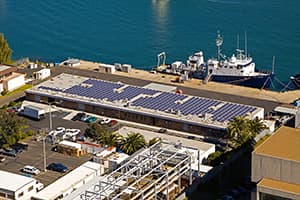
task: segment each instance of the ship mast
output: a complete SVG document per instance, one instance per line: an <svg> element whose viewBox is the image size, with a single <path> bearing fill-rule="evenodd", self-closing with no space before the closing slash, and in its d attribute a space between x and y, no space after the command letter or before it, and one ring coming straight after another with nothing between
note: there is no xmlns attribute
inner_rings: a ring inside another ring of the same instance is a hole
<svg viewBox="0 0 300 200"><path fill-rule="evenodd" d="M221 46L223 43L223 38L221 36L219 30L217 33L216 43L217 49L217 56L218 62L220 60L221 50Z"/></svg>
<svg viewBox="0 0 300 200"><path fill-rule="evenodd" d="M239 49L239 35L237 35L237 49Z"/></svg>
<svg viewBox="0 0 300 200"><path fill-rule="evenodd" d="M247 58L247 32L245 30L245 55Z"/></svg>
<svg viewBox="0 0 300 200"><path fill-rule="evenodd" d="M273 56L272 69L272 74L274 74L275 66L275 56Z"/></svg>

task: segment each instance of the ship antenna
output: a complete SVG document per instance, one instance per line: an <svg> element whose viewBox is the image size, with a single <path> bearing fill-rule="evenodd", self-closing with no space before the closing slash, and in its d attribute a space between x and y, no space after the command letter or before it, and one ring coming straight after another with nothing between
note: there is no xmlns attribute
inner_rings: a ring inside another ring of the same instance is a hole
<svg viewBox="0 0 300 200"><path fill-rule="evenodd" d="M272 74L274 74L275 70L274 72L275 68L275 56L273 56L272 69Z"/></svg>
<svg viewBox="0 0 300 200"><path fill-rule="evenodd" d="M217 54L218 62L220 60L221 48L220 48L223 43L223 38L221 36L219 31L217 31L216 45L217 47Z"/></svg>
<svg viewBox="0 0 300 200"><path fill-rule="evenodd" d="M247 32L245 30L245 54L247 57Z"/></svg>
<svg viewBox="0 0 300 200"><path fill-rule="evenodd" d="M237 35L237 49L239 49L239 35Z"/></svg>

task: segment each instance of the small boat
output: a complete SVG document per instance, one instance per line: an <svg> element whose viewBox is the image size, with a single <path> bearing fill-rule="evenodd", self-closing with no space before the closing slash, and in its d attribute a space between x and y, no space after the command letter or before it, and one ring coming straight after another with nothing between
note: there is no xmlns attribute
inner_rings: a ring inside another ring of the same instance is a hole
<svg viewBox="0 0 300 200"><path fill-rule="evenodd" d="M296 74L296 75L290 77L291 80L297 88L300 88L300 74Z"/></svg>

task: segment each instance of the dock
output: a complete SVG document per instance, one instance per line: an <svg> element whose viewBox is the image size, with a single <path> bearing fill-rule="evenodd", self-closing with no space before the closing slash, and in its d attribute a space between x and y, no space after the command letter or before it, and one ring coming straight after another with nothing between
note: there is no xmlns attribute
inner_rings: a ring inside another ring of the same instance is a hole
<svg viewBox="0 0 300 200"><path fill-rule="evenodd" d="M282 104L288 104L292 102L300 97L300 90L289 91L283 92L279 92L262 89L258 89L254 88L240 86L228 84L214 82L210 81L208 84L203 84L202 80L196 79L191 79L182 83L178 83L174 82L177 76L165 74L159 74L161 73L153 74L148 71L136 69L132 69L132 71L128 73L117 71L113 74L126 77L135 77L133 78L149 81L167 84L171 85L175 85L179 87L186 87L203 90L207 91L232 95L246 97L263 100L271 101ZM101 63L91 62L82 60L81 65L73 68L91 70L93 71L98 68Z"/></svg>

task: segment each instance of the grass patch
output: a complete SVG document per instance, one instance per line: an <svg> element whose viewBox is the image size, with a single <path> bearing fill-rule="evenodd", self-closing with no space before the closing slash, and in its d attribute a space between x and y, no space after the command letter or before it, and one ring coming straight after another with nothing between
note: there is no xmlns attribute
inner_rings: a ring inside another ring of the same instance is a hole
<svg viewBox="0 0 300 200"><path fill-rule="evenodd" d="M7 93L5 96L1 96L0 98L3 97L15 94L19 92L25 91L25 90L30 88L33 86L30 84L26 84L18 88L17 89Z"/></svg>

